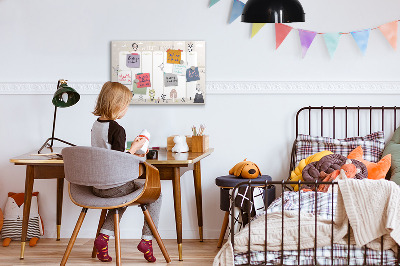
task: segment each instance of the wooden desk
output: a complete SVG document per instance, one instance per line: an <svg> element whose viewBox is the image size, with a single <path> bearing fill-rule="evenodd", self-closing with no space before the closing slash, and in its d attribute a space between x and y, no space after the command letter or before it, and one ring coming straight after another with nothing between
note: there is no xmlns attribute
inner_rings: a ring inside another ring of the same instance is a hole
<svg viewBox="0 0 400 266"><path fill-rule="evenodd" d="M193 170L194 185L197 211L200 241L203 241L203 227L202 204L201 179L201 174L200 161L212 153L214 149L210 149L203 153L190 153L177 154L161 149L157 160L147 160L147 162L158 168L161 180L171 180L173 184L173 190L175 214L179 260L182 260L182 222L181 195L180 178L187 170ZM46 179L57 178L57 240L60 240L60 235L62 208L64 179L63 160L54 156L42 156L36 155L37 151L32 152L10 159L10 162L16 165L26 165L25 193L22 230L21 243L21 253L20 258L24 259L24 252L25 248L28 223L34 179ZM54 151L60 153L61 148L54 148ZM45 150L41 153L51 152Z"/></svg>
<svg viewBox="0 0 400 266"><path fill-rule="evenodd" d="M62 211L63 192L64 182L64 174L63 159L53 159L57 156L48 156L32 155L37 154L37 150L17 157L10 159L10 162L16 165L26 165L26 172L23 216L21 240L21 248L20 259L24 259L24 254L25 248L31 202L34 179L57 179L57 210L56 214L57 220L57 241L60 241L60 234ZM42 153L50 153L50 150L44 149ZM54 148L56 152L60 152L62 150Z"/></svg>

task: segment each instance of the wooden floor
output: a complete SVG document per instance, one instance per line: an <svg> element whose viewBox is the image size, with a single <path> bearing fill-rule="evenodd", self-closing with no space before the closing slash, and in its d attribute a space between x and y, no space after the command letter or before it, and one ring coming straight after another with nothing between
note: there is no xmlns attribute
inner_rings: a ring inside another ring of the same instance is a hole
<svg viewBox="0 0 400 266"><path fill-rule="evenodd" d="M174 265L212 265L213 259L219 250L216 248L217 244L217 240L204 240L204 242L199 242L199 240L183 240L183 261L178 261L178 252L176 240L163 240L172 261L170 264L166 263L156 242L154 240L153 247L157 260L155 264L150 264L143 258L143 254L136 249L136 247L140 240L125 240L121 239L122 255L122 264L125 265ZM32 247L26 246L25 257L24 261L19 259L20 249L20 242L12 241L9 247L4 247L0 246L0 265L59 265L68 243L69 239L63 239L60 241L55 241L55 239L40 239L36 247ZM96 259L91 258L91 253L93 245L93 240L89 239L77 239L68 261L67 265L115 265L114 259L114 246L113 239L111 239L109 248L110 254L113 258L113 263L103 263Z"/></svg>

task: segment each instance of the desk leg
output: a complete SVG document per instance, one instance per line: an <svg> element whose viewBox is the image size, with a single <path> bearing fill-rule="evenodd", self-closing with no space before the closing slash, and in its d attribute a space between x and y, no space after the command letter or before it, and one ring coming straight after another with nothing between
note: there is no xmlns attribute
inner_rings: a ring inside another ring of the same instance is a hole
<svg viewBox="0 0 400 266"><path fill-rule="evenodd" d="M57 222L57 241L60 241L60 234L61 224L62 212L63 194L64 182L64 178L58 178L57 181Z"/></svg>
<svg viewBox="0 0 400 266"><path fill-rule="evenodd" d="M174 207L175 211L176 228L177 234L178 251L179 255L179 261L182 261L182 221L181 200L181 196L180 175L180 168L178 167L174 167L174 176L172 180L173 182Z"/></svg>
<svg viewBox="0 0 400 266"><path fill-rule="evenodd" d="M20 259L24 259L24 254L26 242L26 240L28 228L29 217L31 204L32 195L34 180L34 166L28 165L27 166L26 171L25 190L24 199L23 220L22 224L21 243L21 250Z"/></svg>
<svg viewBox="0 0 400 266"><path fill-rule="evenodd" d="M200 161L196 163L195 162L193 171L194 181L195 192L198 222L199 230L200 242L203 242L203 225L202 206L202 199L201 180L201 174Z"/></svg>

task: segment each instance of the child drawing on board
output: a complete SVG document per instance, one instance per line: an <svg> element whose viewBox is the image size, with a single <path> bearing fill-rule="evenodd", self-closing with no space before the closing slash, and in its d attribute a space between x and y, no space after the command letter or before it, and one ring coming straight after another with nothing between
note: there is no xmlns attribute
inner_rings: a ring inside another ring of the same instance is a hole
<svg viewBox="0 0 400 266"><path fill-rule="evenodd" d="M115 121L122 118L126 114L128 107L133 95L127 87L117 82L106 82L103 86L97 100L96 106L93 115L99 116L92 126L91 135L91 146L98 147L125 152L126 134L124 128ZM97 251L97 256L99 260L106 262L113 261L108 252L108 245L109 237L114 235L114 222L113 216L116 210L109 210L106 217L104 224L101 229L99 236L95 239L94 244ZM131 181L116 187L93 187L92 192L97 196L105 198L120 197L131 193L141 188L145 184L134 181L137 177L133 176ZM144 254L144 258L151 263L157 261L153 254L152 243L152 233L149 226L145 220L142 232L142 239L136 248ZM162 200L161 195L156 201L147 205L147 207L156 226L158 226L159 217ZM133 142L128 152L135 156L144 157L145 154L139 155L135 153L146 143L146 138L136 138ZM121 218L127 207L117 209ZM139 163L142 159L138 161L137 167L139 167Z"/></svg>

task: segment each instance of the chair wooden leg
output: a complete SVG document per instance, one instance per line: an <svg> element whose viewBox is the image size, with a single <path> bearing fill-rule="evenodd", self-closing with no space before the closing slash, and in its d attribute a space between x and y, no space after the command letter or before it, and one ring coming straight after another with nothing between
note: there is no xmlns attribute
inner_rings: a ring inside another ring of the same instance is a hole
<svg viewBox="0 0 400 266"><path fill-rule="evenodd" d="M82 210L77 222L74 230L71 237L65 252L61 262L60 265L63 266L65 265L67 261L73 247L73 246L78 234L84 219L87 212L87 208L82 208Z"/></svg>
<svg viewBox="0 0 400 266"><path fill-rule="evenodd" d="M96 236L95 240L97 238L103 225L105 221L105 218L107 213L107 209L103 209L100 216L98 227L96 235ZM96 258L97 252L97 251L94 245L93 244L92 257L92 258Z"/></svg>
<svg viewBox="0 0 400 266"><path fill-rule="evenodd" d="M171 260L167 251L164 245L156 227L152 219L150 214L145 205L140 205L140 207L141 207L145 217L145 219L151 230L153 235L155 238L164 257L167 263L170 263L171 261Z"/></svg>
<svg viewBox="0 0 400 266"><path fill-rule="evenodd" d="M116 261L116 265L119 266L121 265L121 254L120 239L120 235L119 218L119 214L118 209L115 209L114 220L114 225L115 243Z"/></svg>
<svg viewBox="0 0 400 266"><path fill-rule="evenodd" d="M224 238L228 224L229 220L229 211L226 211L225 214L223 222L221 229L221 231L219 239L217 246L219 248L221 248L223 240L224 240Z"/></svg>

